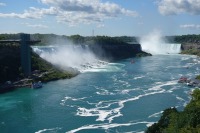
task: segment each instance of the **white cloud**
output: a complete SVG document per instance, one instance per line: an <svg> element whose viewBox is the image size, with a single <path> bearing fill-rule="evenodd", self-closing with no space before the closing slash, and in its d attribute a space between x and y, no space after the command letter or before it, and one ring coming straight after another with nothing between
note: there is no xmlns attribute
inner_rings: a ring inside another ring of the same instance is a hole
<svg viewBox="0 0 200 133"><path fill-rule="evenodd" d="M55 8L51 7L48 9L43 9L45 8L39 9L34 7L30 7L29 10L25 10L24 13L0 13L0 17L9 18L20 18L24 19L26 18L35 19L39 19L43 17L45 15L53 15L57 14L57 12Z"/></svg>
<svg viewBox="0 0 200 133"><path fill-rule="evenodd" d="M20 14L14 13L10 13L6 14L0 13L0 17L22 18L31 18L35 19L42 18L45 16L51 15L56 16L57 21L60 22L69 24L70 26L74 26L78 24L88 24L95 23L98 25L104 21L106 19L117 18L121 16L122 15L135 17L138 15L137 12L123 8L115 3L105 2L104 3L100 0L39 0L40 2L41 3L46 5L50 7L45 9L43 8L38 8L32 7L28 9L30 10L25 10L24 13Z"/></svg>
<svg viewBox="0 0 200 133"><path fill-rule="evenodd" d="M25 23L21 23L24 25L29 26L27 27L40 28L41 29L48 28L48 26L40 24L33 24Z"/></svg>
<svg viewBox="0 0 200 133"><path fill-rule="evenodd" d="M176 15L182 13L187 13L191 14L200 15L200 0L159 0L159 2L157 2L159 11L162 15Z"/></svg>
<svg viewBox="0 0 200 133"><path fill-rule="evenodd" d="M137 16L137 13L135 11L127 10L114 3L107 2L103 3L99 0L55 0L41 0L42 3L53 7L57 9L59 12L57 15L57 20L60 22L62 22L70 24L72 26L82 23L87 24L95 23L99 23L103 22L103 20L112 18L116 18L120 16L120 15L135 16L133 17Z"/></svg>
<svg viewBox="0 0 200 133"><path fill-rule="evenodd" d="M97 28L101 28L105 27L105 25L101 23L100 22L97 26Z"/></svg>
<svg viewBox="0 0 200 133"><path fill-rule="evenodd" d="M190 29L200 29L200 25L190 24L186 24L184 25L180 25L180 28L184 28L187 29L185 28Z"/></svg>
<svg viewBox="0 0 200 133"><path fill-rule="evenodd" d="M6 4L4 3L0 3L0 6L6 6Z"/></svg>
<svg viewBox="0 0 200 133"><path fill-rule="evenodd" d="M99 0L41 0L42 3L51 6L55 7L61 10L62 11L79 12L84 12L90 14L94 14L98 13L105 14L109 16L116 16L120 14L122 14L130 16L137 16L137 13L134 11L127 10L114 3L107 2L103 3Z"/></svg>

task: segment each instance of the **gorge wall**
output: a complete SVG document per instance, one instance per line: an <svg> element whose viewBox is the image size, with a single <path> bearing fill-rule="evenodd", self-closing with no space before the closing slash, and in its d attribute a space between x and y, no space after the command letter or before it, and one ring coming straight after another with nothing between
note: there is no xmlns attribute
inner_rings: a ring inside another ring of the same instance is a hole
<svg viewBox="0 0 200 133"><path fill-rule="evenodd" d="M102 59L112 61L124 59L133 57L142 56L148 56L151 55L147 53L142 51L141 46L140 44L125 44L113 45L105 44L107 45L99 44L88 45L89 48L94 54Z"/></svg>
<svg viewBox="0 0 200 133"><path fill-rule="evenodd" d="M185 50L194 49L199 49L200 51L200 43L182 43L181 48L181 50Z"/></svg>

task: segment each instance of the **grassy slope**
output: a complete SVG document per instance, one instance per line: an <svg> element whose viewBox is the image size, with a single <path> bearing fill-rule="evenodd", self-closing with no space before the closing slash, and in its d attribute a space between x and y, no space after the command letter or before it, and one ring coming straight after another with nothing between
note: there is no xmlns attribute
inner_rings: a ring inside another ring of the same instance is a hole
<svg viewBox="0 0 200 133"><path fill-rule="evenodd" d="M200 56L200 50L198 49L193 49L195 48L191 49L190 49L182 51L181 54L195 55Z"/></svg>

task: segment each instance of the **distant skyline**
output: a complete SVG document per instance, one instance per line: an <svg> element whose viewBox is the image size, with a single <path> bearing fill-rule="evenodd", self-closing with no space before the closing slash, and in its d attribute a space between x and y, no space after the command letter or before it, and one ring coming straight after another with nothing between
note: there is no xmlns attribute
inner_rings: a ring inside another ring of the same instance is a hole
<svg viewBox="0 0 200 133"><path fill-rule="evenodd" d="M61 35L71 35L78 34L84 36L92 36L94 30L94 35L123 36L142 36L150 33L156 30L160 31L164 35L175 35L196 34L200 34L200 0L19 0L15 1L11 0L0 0L0 33L36 33L47 34L51 33Z"/></svg>

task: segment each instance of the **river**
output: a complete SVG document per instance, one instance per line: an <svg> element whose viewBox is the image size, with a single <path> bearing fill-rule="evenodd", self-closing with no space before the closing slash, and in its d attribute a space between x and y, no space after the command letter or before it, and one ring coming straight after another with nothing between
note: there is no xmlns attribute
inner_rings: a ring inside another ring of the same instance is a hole
<svg viewBox="0 0 200 133"><path fill-rule="evenodd" d="M178 79L182 76L186 76L192 78L199 73L199 67L200 61L196 56L180 55L155 55L150 57L136 58L123 60L118 62L105 64L103 67L94 69L80 74L72 79L60 80L48 83L41 89L35 89L23 88L4 94L0 94L0 132L3 133L84 133L126 133L144 132L147 127L158 120L163 110L172 107L176 107L181 111L190 99L190 91L195 88L191 88L183 84L177 83ZM132 59L135 63L131 63Z"/></svg>

